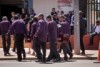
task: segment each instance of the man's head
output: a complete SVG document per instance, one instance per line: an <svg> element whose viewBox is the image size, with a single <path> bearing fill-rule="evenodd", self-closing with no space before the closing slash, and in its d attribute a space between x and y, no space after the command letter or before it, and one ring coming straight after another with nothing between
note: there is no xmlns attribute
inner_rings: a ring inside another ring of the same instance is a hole
<svg viewBox="0 0 100 67"><path fill-rule="evenodd" d="M55 8L52 8L52 12L55 12Z"/></svg>
<svg viewBox="0 0 100 67"><path fill-rule="evenodd" d="M35 23L36 22L38 21L38 16L37 15L35 16L34 17L33 19Z"/></svg>
<svg viewBox="0 0 100 67"><path fill-rule="evenodd" d="M46 17L47 21L51 21L52 19L53 18L49 15Z"/></svg>
<svg viewBox="0 0 100 67"><path fill-rule="evenodd" d="M61 21L59 22L64 22L65 20L65 16L60 16L59 20Z"/></svg>
<svg viewBox="0 0 100 67"><path fill-rule="evenodd" d="M38 16L38 19L44 19L44 16L41 12Z"/></svg>
<svg viewBox="0 0 100 67"><path fill-rule="evenodd" d="M96 23L96 25L100 25L100 20L97 20Z"/></svg>
<svg viewBox="0 0 100 67"><path fill-rule="evenodd" d="M83 12L81 11L79 11L79 16L82 17L83 17Z"/></svg>
<svg viewBox="0 0 100 67"><path fill-rule="evenodd" d="M4 20L8 20L7 16L3 16L2 18L3 22Z"/></svg>
<svg viewBox="0 0 100 67"><path fill-rule="evenodd" d="M16 15L15 12L11 12L11 16L14 17Z"/></svg>

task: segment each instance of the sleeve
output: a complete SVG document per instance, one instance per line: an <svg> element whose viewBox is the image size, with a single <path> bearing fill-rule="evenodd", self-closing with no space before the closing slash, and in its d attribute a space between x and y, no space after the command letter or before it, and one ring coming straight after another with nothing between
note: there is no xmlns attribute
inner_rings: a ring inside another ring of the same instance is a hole
<svg viewBox="0 0 100 67"><path fill-rule="evenodd" d="M34 36L37 37L41 31L41 25L38 21L37 25L36 32Z"/></svg>
<svg viewBox="0 0 100 67"><path fill-rule="evenodd" d="M2 26L0 21L0 28L1 30L1 26Z"/></svg>
<svg viewBox="0 0 100 67"><path fill-rule="evenodd" d="M50 22L48 25L48 31L51 31L52 29Z"/></svg>
<svg viewBox="0 0 100 67"><path fill-rule="evenodd" d="M25 25L25 23L22 25L24 26L25 36L27 36L27 29Z"/></svg>
<svg viewBox="0 0 100 67"><path fill-rule="evenodd" d="M31 29L31 35L30 33L31 39L33 39L34 33L34 24L32 24Z"/></svg>
<svg viewBox="0 0 100 67"><path fill-rule="evenodd" d="M69 23L67 23L68 31L69 36L71 33L71 27Z"/></svg>
<svg viewBox="0 0 100 67"><path fill-rule="evenodd" d="M12 23L6 35L8 36L9 35L12 33L14 33L15 25L15 23Z"/></svg>

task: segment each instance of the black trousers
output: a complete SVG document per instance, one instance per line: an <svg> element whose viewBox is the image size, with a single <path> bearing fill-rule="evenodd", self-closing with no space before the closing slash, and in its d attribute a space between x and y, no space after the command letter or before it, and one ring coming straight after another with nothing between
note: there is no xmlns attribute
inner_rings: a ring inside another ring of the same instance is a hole
<svg viewBox="0 0 100 67"><path fill-rule="evenodd" d="M71 35L74 35L74 26L71 26Z"/></svg>
<svg viewBox="0 0 100 67"><path fill-rule="evenodd" d="M14 37L14 43L13 50L15 53L16 49L15 38L15 34Z"/></svg>
<svg viewBox="0 0 100 67"><path fill-rule="evenodd" d="M50 51L49 55L47 59L47 61L49 61L53 59L55 59L59 61L61 60L59 53L57 51L56 45L56 41L52 40L50 42Z"/></svg>
<svg viewBox="0 0 100 67"><path fill-rule="evenodd" d="M80 34L80 47L82 51L82 53L85 53L85 49L83 41L83 38L84 34Z"/></svg>
<svg viewBox="0 0 100 67"><path fill-rule="evenodd" d="M9 34L7 41L6 39L6 35L4 34L2 34L2 38L3 48L4 54L5 54L9 53L11 42L11 38Z"/></svg>
<svg viewBox="0 0 100 67"><path fill-rule="evenodd" d="M62 46L63 51L64 55L64 58L67 58L67 54L71 55L72 53L70 49L68 44L67 43L63 43L61 44Z"/></svg>
<svg viewBox="0 0 100 67"><path fill-rule="evenodd" d="M15 37L15 44L17 49L17 53L18 61L21 61L22 59L22 55L23 53L23 58L26 58L26 55L24 47L24 34L16 34Z"/></svg>
<svg viewBox="0 0 100 67"><path fill-rule="evenodd" d="M71 52L72 52L72 47L70 41L68 41L68 46ZM60 51L61 53L62 48L63 50L63 45L60 45L59 53Z"/></svg>
<svg viewBox="0 0 100 67"><path fill-rule="evenodd" d="M46 42L44 42L40 41L37 37L35 38L34 39L34 47L36 48L34 48L36 52L37 56L37 59L41 61L45 61L46 59ZM42 53L41 51L42 48Z"/></svg>

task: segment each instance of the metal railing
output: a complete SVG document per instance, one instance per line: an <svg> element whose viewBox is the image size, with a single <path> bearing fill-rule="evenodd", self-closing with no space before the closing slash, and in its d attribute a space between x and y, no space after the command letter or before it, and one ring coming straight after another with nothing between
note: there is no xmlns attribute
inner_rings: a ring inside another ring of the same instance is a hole
<svg viewBox="0 0 100 67"><path fill-rule="evenodd" d="M100 20L100 0L87 0L87 17L89 28L88 26L89 31L87 31L91 33L92 31L93 26L95 26L95 24L96 20Z"/></svg>

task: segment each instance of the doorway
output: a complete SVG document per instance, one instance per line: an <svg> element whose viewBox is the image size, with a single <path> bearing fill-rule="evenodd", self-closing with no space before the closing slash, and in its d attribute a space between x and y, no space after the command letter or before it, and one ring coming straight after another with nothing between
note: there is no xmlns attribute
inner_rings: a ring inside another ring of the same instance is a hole
<svg viewBox="0 0 100 67"><path fill-rule="evenodd" d="M1 5L1 12L0 16L1 14L0 19L2 19L2 16L7 16L10 21L11 16L11 12L20 13L21 13L21 7L20 7L16 5Z"/></svg>

